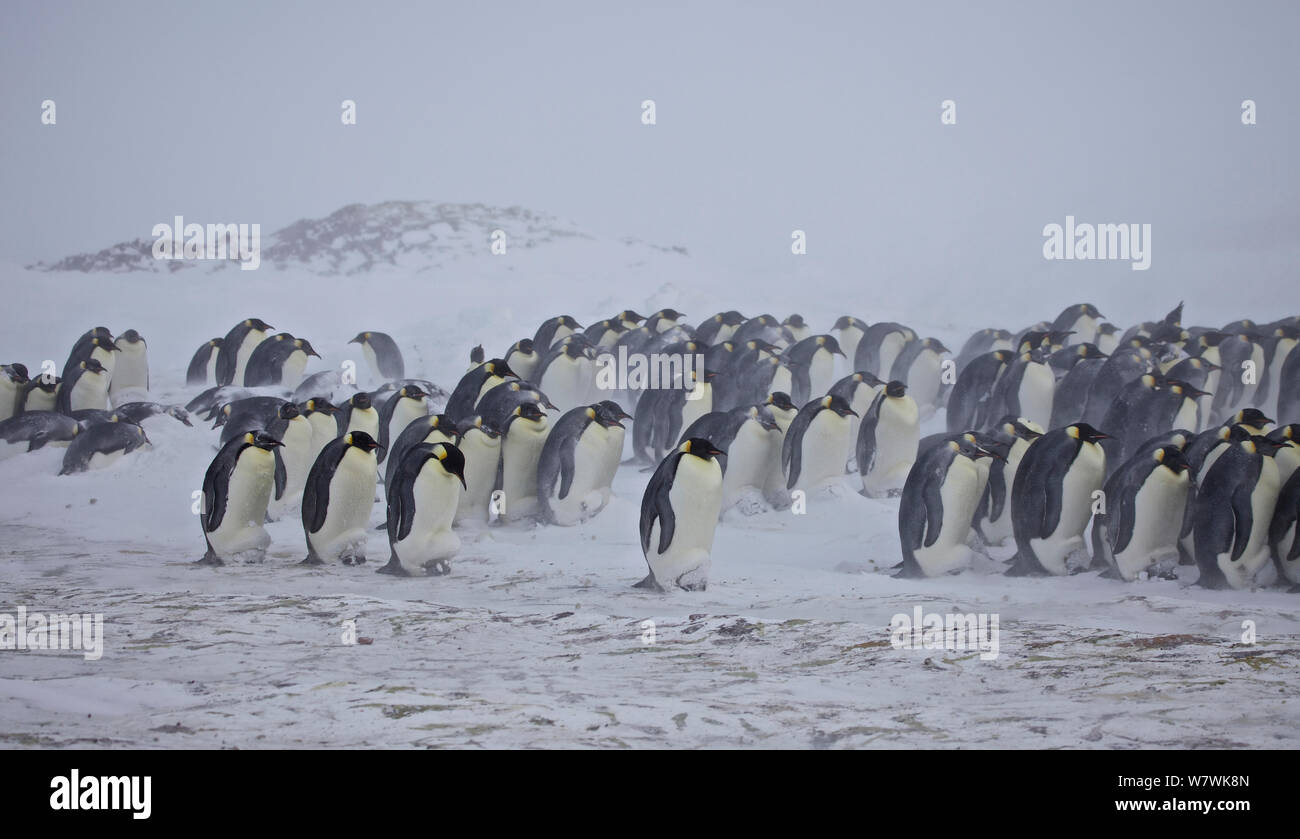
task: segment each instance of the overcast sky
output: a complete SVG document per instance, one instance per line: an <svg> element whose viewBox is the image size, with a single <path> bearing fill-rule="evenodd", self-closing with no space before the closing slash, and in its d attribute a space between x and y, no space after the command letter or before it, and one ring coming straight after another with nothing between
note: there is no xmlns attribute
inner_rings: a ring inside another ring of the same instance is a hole
<svg viewBox="0 0 1300 839"><path fill-rule="evenodd" d="M354 202L412 199L518 205L560 216L598 234L631 234L731 265L756 265L789 255L790 230L803 228L825 272L952 273L954 264L982 276L1042 270L1042 227L1071 213L1083 221L1152 223L1155 271L1256 273L1278 290L1294 289L1300 170L1300 3L1087 3L574 3L81 3L8 1L0 12L0 259L47 260L149 234L153 225L181 212L189 221L261 222L265 231ZM357 101L358 125L341 125L341 100ZM1257 101L1258 125L1242 126L1241 101ZM956 100L957 125L940 124L940 102ZM655 99L658 124L642 125L640 102ZM57 125L40 124L44 99L57 102Z"/></svg>

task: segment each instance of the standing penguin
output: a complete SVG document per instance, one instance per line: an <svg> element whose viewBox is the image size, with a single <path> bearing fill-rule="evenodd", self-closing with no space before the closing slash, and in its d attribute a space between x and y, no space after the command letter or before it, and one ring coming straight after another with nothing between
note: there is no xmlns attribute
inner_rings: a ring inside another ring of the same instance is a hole
<svg viewBox="0 0 1300 839"><path fill-rule="evenodd" d="M541 360L541 356L536 350L535 345L532 339L525 338L518 341L509 348L504 356L504 363L522 380L531 381L531 377Z"/></svg>
<svg viewBox="0 0 1300 839"><path fill-rule="evenodd" d="M1020 463L1026 451L1044 432L1042 427L1026 419L1007 416L1002 419L994 435L995 439L1006 445L1007 451L1003 459L991 459L988 482L971 525L985 546L1000 546L1013 536L1010 495Z"/></svg>
<svg viewBox="0 0 1300 839"><path fill-rule="evenodd" d="M936 412L943 399L943 355L950 352L937 338L925 338L909 342L896 358L889 373L889 379L901 381L908 387L909 393L918 405L921 421L926 420Z"/></svg>
<svg viewBox="0 0 1300 839"><path fill-rule="evenodd" d="M151 444L142 427L134 422L114 422L96 423L81 433L75 435L65 451L59 475L69 475L92 469L105 468L125 455Z"/></svg>
<svg viewBox="0 0 1300 839"><path fill-rule="evenodd" d="M800 340L788 348L781 356L792 373L792 399L801 404L817 396L825 395L834 381L835 356L845 356L837 341L832 335L811 335Z"/></svg>
<svg viewBox="0 0 1300 839"><path fill-rule="evenodd" d="M946 424L948 432L955 433L968 429L986 428L991 420L990 414L995 386L1008 369L1015 355L1011 350L997 349L971 359L960 372L948 400L946 408Z"/></svg>
<svg viewBox="0 0 1300 839"><path fill-rule="evenodd" d="M62 413L69 414L76 410L95 409L102 409L106 407L109 382L109 374L103 365L96 359L90 358L79 363L64 376L56 398L56 410Z"/></svg>
<svg viewBox="0 0 1300 839"><path fill-rule="evenodd" d="M57 376L42 374L31 378L19 386L14 412L17 416L30 411L55 411L57 395L61 380ZM0 414L3 414L4 397L0 394ZM0 374L0 382L9 374ZM0 385L1 393L4 385ZM14 379L9 379L11 385Z"/></svg>
<svg viewBox="0 0 1300 839"><path fill-rule="evenodd" d="M594 361L595 354L590 345L575 340L552 347L534 371L538 385L562 411L590 402L595 390L596 365Z"/></svg>
<svg viewBox="0 0 1300 839"><path fill-rule="evenodd" d="M1296 471L1283 484L1279 493L1269 531L1269 545L1280 579L1292 585L1291 592L1300 592L1300 539L1297 530L1300 519L1300 471Z"/></svg>
<svg viewBox="0 0 1300 839"><path fill-rule="evenodd" d="M622 428L621 423L607 410L598 404L570 409L554 425L543 444L537 467L537 496L542 522L565 526L580 524L600 512L609 497L606 476L612 476L611 461L616 469L622 446L616 451L609 445L608 437L611 427Z"/></svg>
<svg viewBox="0 0 1300 839"><path fill-rule="evenodd" d="M339 409L335 419L339 436L350 431L363 431L377 442L380 435L380 419L378 411L373 407L372 399L369 393L363 391L355 394Z"/></svg>
<svg viewBox="0 0 1300 839"><path fill-rule="evenodd" d="M1118 577L1130 582L1149 569L1158 574L1169 574L1178 563L1178 543L1191 483L1188 464L1181 448L1171 445L1158 448L1147 455L1130 461L1115 472L1105 484L1106 511L1093 516L1092 543L1095 557L1104 560Z"/></svg>
<svg viewBox="0 0 1300 839"><path fill-rule="evenodd" d="M413 419L396 436L386 452L384 480L385 488L391 483L395 470L407 450L420 443L455 442L456 429L447 419L444 414L424 414ZM493 467L493 479L496 473Z"/></svg>
<svg viewBox="0 0 1300 839"><path fill-rule="evenodd" d="M248 318L235 325L222 340L219 347L216 365L216 384L220 386L233 385L243 385L243 377L248 358L256 347L266 338L271 326L258 318Z"/></svg>
<svg viewBox="0 0 1300 839"><path fill-rule="evenodd" d="M1086 423L1076 423L1049 432L1038 439L1027 451L1021 461L1012 487L1011 506L1013 529L1017 550L1014 565L1006 572L1012 576L1049 573L1060 576L1068 573L1067 558L1083 550L1083 533L1091 514L1094 493L1102 488L1106 465L1105 453L1098 443L1107 436Z"/></svg>
<svg viewBox="0 0 1300 839"><path fill-rule="evenodd" d="M866 371L857 371L839 380L827 391L827 395L839 396L846 401L857 415L851 418L849 435L852 449L856 448L857 436L862 416L866 414L885 383ZM850 451L851 466L856 470L856 457L854 451Z"/></svg>
<svg viewBox="0 0 1300 839"><path fill-rule="evenodd" d="M379 435L380 451L378 462L383 463L390 443L394 439L413 421L428 414L427 393L417 385L403 385L385 401L379 413Z"/></svg>
<svg viewBox="0 0 1300 839"><path fill-rule="evenodd" d="M852 443L849 437L850 417L856 414L842 397L826 396L803 405L782 441L781 462L785 472L787 489L815 490L837 483L845 473L844 466Z"/></svg>
<svg viewBox="0 0 1300 839"><path fill-rule="evenodd" d="M575 333L581 326L574 318L568 315L562 315L545 320L539 327L533 338L533 344L539 354L544 355L551 349L553 345L566 337Z"/></svg>
<svg viewBox="0 0 1300 839"><path fill-rule="evenodd" d="M387 532L391 550L389 562L377 571L398 576L424 573L428 568L441 575L449 572L448 560L460 549L460 538L451 528L462 490L467 487L464 472L464 455L451 443L418 443L404 453L390 484L386 488L387 510Z"/></svg>
<svg viewBox="0 0 1300 839"><path fill-rule="evenodd" d="M1013 415L1026 418L1045 427L1051 420L1057 380L1050 366L1047 351L1040 348L1022 352L998 380L991 398L992 405L991 416Z"/></svg>
<svg viewBox="0 0 1300 839"><path fill-rule="evenodd" d="M858 470L863 482L863 493L869 497L882 497L900 492L916 459L920 437L919 428L919 409L902 382L890 381L878 394L860 424L855 449Z"/></svg>
<svg viewBox="0 0 1300 839"><path fill-rule="evenodd" d="M889 376L895 360L909 342L917 340L916 334L912 329L893 322L874 323L866 329L857 346L853 362L854 370L865 370L879 377Z"/></svg>
<svg viewBox="0 0 1300 839"><path fill-rule="evenodd" d="M405 369L403 357L393 338L386 333L366 330L360 333L347 343L361 344L363 354L370 369L378 382L386 382L405 378Z"/></svg>
<svg viewBox="0 0 1300 839"><path fill-rule="evenodd" d="M283 444L267 433L250 431L226 443L209 465L203 482L203 504L200 519L208 549L199 564L222 565L227 560L241 559L261 561L271 540L263 525L272 489L274 466L273 450Z"/></svg>
<svg viewBox="0 0 1300 839"><path fill-rule="evenodd" d="M1224 588L1247 589L1270 559L1269 532L1281 488L1277 468L1271 456L1283 445L1260 435L1229 445L1208 470L1199 484L1195 500L1193 529L1195 558L1200 571L1198 586L1214 589Z"/></svg>
<svg viewBox="0 0 1300 839"><path fill-rule="evenodd" d="M689 591L706 589L711 563L711 552L721 504L723 475L718 456L725 454L705 439L687 439L660 463L647 486L642 500L639 531L642 548L650 574L636 586L663 591L674 586Z"/></svg>
<svg viewBox="0 0 1300 839"><path fill-rule="evenodd" d="M29 381L29 375L27 367L19 363L0 366L0 422L19 414L18 407L21 390Z"/></svg>
<svg viewBox="0 0 1300 839"><path fill-rule="evenodd" d="M186 379L187 386L207 386L216 383L216 367L219 354L219 349L223 342L222 338L218 337L209 340L199 347L194 354L187 368Z"/></svg>
<svg viewBox="0 0 1300 839"><path fill-rule="evenodd" d="M149 391L149 370L146 340L134 329L128 329L119 335L114 344L118 351L109 385L109 397L114 407L134 401L147 400Z"/></svg>
<svg viewBox="0 0 1300 839"><path fill-rule="evenodd" d="M1074 333L1068 341L1072 344L1094 343L1096 338L1098 326L1103 316L1094 305L1087 302L1070 306L1063 310L1051 325L1051 331Z"/></svg>
<svg viewBox="0 0 1300 839"><path fill-rule="evenodd" d="M735 310L729 310L717 314L700 324L696 332L696 340L708 345L716 345L730 340L735 334L737 330L745 321L744 315Z"/></svg>
<svg viewBox="0 0 1300 839"><path fill-rule="evenodd" d="M325 446L312 466L303 495L301 512L309 552L302 564L317 565L338 559L347 565L364 563L366 530L374 500L377 465L375 452L379 444L365 431L349 431Z"/></svg>
<svg viewBox="0 0 1300 839"><path fill-rule="evenodd" d="M500 487L504 494L505 508L502 518L506 521L515 521L535 515L539 508L537 475L542 449L550 429L545 414L536 403L528 402L517 407L504 426L501 450L501 472Z"/></svg>
<svg viewBox="0 0 1300 839"><path fill-rule="evenodd" d="M510 378L519 378L503 359L495 358L481 364L464 374L453 390L443 411L453 423L458 423L474 414L476 405L480 398L490 390Z"/></svg>
<svg viewBox="0 0 1300 839"><path fill-rule="evenodd" d="M466 524L483 525L487 523L490 515L489 504L497 483L501 458L502 436L497 428L484 421L483 417L476 415L462 421L456 428L455 442L465 459L466 488L459 497L454 519L456 525Z"/></svg>
<svg viewBox="0 0 1300 839"><path fill-rule="evenodd" d="M312 466L318 454L314 446L314 430L310 421L302 415L296 404L289 402L283 406L278 418L267 425L266 431L283 444L274 453L276 464L274 492L269 512L270 519L276 520L299 501Z"/></svg>
<svg viewBox="0 0 1300 839"><path fill-rule="evenodd" d="M311 457L312 463L327 443L337 437L339 432L336 416L339 409L323 397L316 395L298 404L300 413L307 419L312 428Z"/></svg>
<svg viewBox="0 0 1300 839"><path fill-rule="evenodd" d="M685 431L680 443L692 438L706 439L726 454L721 509L724 513L742 501L747 501L741 511L748 515L768 509L759 501L770 488L770 477L773 461L779 464L783 437L769 409L761 404L737 408L724 412L713 412L700 418Z"/></svg>
<svg viewBox="0 0 1300 839"><path fill-rule="evenodd" d="M900 577L932 577L959 571L970 563L972 552L966 543L981 492L977 460L990 454L963 435L931 448L912 466L904 486L899 511L899 529L903 560Z"/></svg>
<svg viewBox="0 0 1300 839"><path fill-rule="evenodd" d="M840 346L845 355L846 360L850 361L855 358L858 345L862 338L868 325L866 321L849 315L843 315L838 318L832 328Z"/></svg>
<svg viewBox="0 0 1300 839"><path fill-rule="evenodd" d="M279 385L285 388L295 389L301 384L309 357L320 357L308 340L296 338L288 333L280 333L267 339L257 346L250 356L245 369L244 384L250 387L269 385Z"/></svg>
<svg viewBox="0 0 1300 839"><path fill-rule="evenodd" d="M101 364L110 377L114 369L118 351L111 333L104 327L95 327L81 336L71 350L63 368L62 378L67 379L71 372L81 362L93 358Z"/></svg>

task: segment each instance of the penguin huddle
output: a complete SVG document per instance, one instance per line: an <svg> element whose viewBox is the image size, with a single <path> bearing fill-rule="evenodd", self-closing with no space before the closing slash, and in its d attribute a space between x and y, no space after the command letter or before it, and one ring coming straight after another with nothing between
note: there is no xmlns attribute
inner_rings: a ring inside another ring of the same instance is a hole
<svg viewBox="0 0 1300 839"><path fill-rule="evenodd" d="M166 414L187 426L191 424L187 410L150 401L150 383L147 341L134 329L127 329L115 338L107 327L91 328L76 340L66 359L60 375L52 373L53 362L44 363L44 372L32 376L27 365L20 363L0 365L0 459L50 446L66 449L58 475L68 475L106 467L126 455L152 446L142 424L147 418Z"/></svg>
<svg viewBox="0 0 1300 839"><path fill-rule="evenodd" d="M1015 549L1006 574L1059 576L1094 568L1119 580L1173 576L1178 565L1196 565L1202 587L1244 589L1268 583L1270 559L1279 581L1300 588L1300 551L1296 537L1300 425L1300 356L1294 352L1300 333L1300 316L1263 324L1241 319L1220 328L1182 325L1182 303L1162 318L1121 330L1105 322L1095 306L1083 302L1014 335L1003 329L984 329L968 338L957 360L958 375L946 405L947 434L925 439L907 478L899 513L902 576L936 576L964 569L974 554L1012 541ZM880 341L882 347L900 331L891 327Z"/></svg>

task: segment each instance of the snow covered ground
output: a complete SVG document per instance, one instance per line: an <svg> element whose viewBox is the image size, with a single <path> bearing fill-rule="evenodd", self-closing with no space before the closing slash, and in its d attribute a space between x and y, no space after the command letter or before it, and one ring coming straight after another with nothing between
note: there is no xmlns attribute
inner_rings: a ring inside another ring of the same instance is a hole
<svg viewBox="0 0 1300 839"><path fill-rule="evenodd" d="M1006 578L989 559L962 575L938 580L895 580L887 569L898 561L897 500L863 499L846 478L844 491L810 497L806 514L732 515L719 527L708 591L659 595L630 587L646 573L637 540L637 507L648 475L624 466L615 481L616 500L594 520L576 528L494 527L468 538L448 577L401 580L373 573L388 555L382 533L371 534L368 566L305 569L302 529L295 516L271 524L272 550L261 566L195 567L204 545L191 498L215 449L216 432L161 417L146 422L154 446L100 472L57 478L61 450L48 450L0 462L0 611L103 613L106 651L98 662L68 652L0 651L0 747L256 747L1297 747L1296 668L1300 663L1300 600L1279 590L1209 593L1172 580L1123 584L1088 574L1061 579ZM586 323L624 308L677 307L693 322L721 309L804 315L816 329L827 329L838 314L903 321L956 347L969 332L985 326L1022 327L1078 301L1065 285L1013 310L988 298L943 300L924 284L890 283L869 290L858 278L824 279L824 293L792 300L790 286L810 279L776 274L728 283L679 252L573 238L545 244L545 260L523 251L457 263L439 273L386 272L329 278L303 271L184 270L173 275L42 273L7 267L0 361L62 361L75 338L94 325L137 329L148 339L157 401L185 403L184 368L197 345L250 315L311 340L324 357L309 373L349 359L347 340L364 328L391 332L406 354L408 372L452 387L476 342L497 353L552 314L569 313ZM925 611L998 614L1001 654L893 649L889 621L920 606ZM1091 299L1117 323L1160 316L1178 301L1155 288L1141 299ZM1188 321L1268 314L1203 308L1188 295ZM1257 643L1242 643L1243 621L1254 621ZM342 643L348 619L363 642ZM654 644L643 642L645 619L655 622Z"/></svg>

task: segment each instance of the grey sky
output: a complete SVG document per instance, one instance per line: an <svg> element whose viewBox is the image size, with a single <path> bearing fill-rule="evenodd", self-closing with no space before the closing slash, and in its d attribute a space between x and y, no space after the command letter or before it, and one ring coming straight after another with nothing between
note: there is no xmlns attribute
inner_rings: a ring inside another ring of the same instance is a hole
<svg viewBox="0 0 1300 839"><path fill-rule="evenodd" d="M516 204L565 217L598 234L627 233L741 267L788 255L790 230L804 228L819 271L907 276L967 272L988 276L1044 272L1040 230L1069 213L1093 222L1149 222L1155 229L1155 268L1190 273L1257 272L1279 291L1294 287L1300 136L1299 4L1291 3L657 3L104 3L6 2L0 32L0 259L50 259L148 234L153 224L181 212L191 221L262 222L264 231L353 202L411 199ZM340 100L357 101L358 126L340 125ZM940 125L940 101L956 100L958 125ZM57 100L57 126L40 125L40 102ZM1241 125L1240 102L1258 102L1258 126ZM639 104L656 99L658 125L642 126Z"/></svg>

